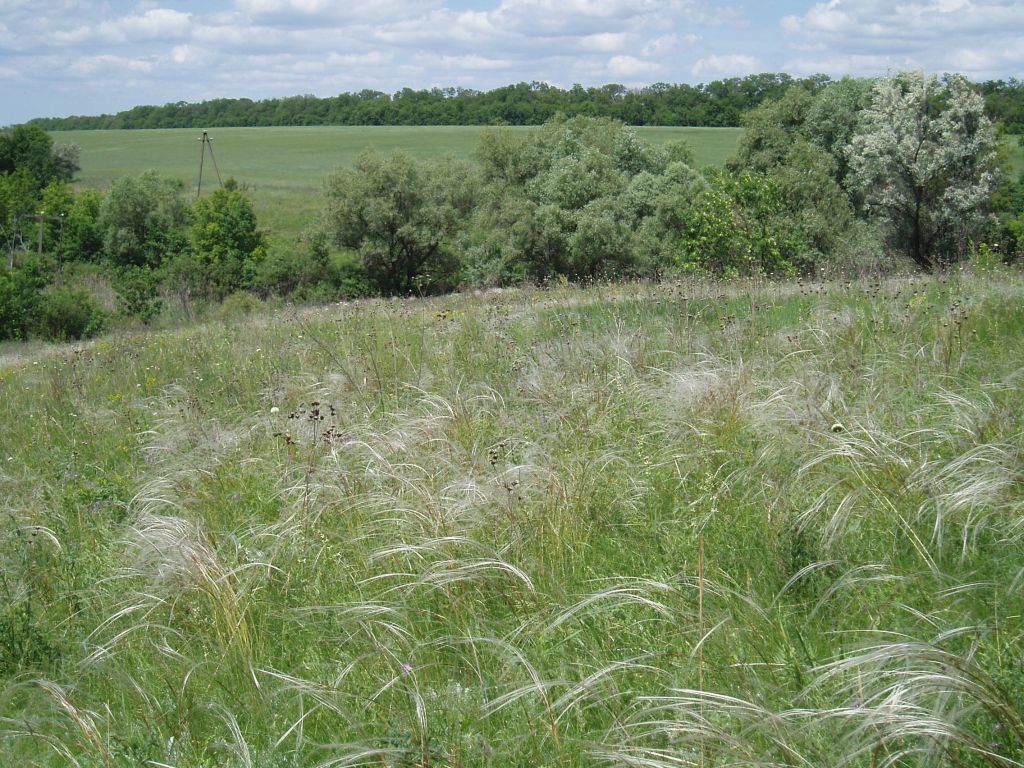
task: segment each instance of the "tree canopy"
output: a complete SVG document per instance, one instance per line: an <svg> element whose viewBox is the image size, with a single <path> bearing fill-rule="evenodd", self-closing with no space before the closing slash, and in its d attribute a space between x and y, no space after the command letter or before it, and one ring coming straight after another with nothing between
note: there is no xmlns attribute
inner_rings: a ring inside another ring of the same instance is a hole
<svg viewBox="0 0 1024 768"><path fill-rule="evenodd" d="M907 253L920 266L928 269L964 258L972 235L982 227L982 216L997 182L995 129L985 115L983 100L960 75L941 79L918 72L907 72L875 82L871 105L862 113L859 130L851 140L849 151L854 187L860 190L868 213L883 221L893 244Z"/></svg>
<svg viewBox="0 0 1024 768"><path fill-rule="evenodd" d="M223 98L197 103L177 102L159 106L140 106L111 115L35 119L32 123L50 130L127 128L131 129L188 127L347 125L540 125L558 114L609 117L635 125L738 126L743 113L768 99L778 97L793 85L814 90L829 79L820 75L798 80L784 73L763 73L740 77L727 78L700 85L658 83L642 88L627 88L620 84L563 89L541 82L523 82L485 91L460 88L402 89L392 94L367 89L323 98L310 95L260 100Z"/></svg>

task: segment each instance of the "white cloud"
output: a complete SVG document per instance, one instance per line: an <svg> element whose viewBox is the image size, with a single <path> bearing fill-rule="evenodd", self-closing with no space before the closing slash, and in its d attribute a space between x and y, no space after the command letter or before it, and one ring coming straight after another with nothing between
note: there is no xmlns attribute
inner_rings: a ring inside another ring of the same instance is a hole
<svg viewBox="0 0 1024 768"><path fill-rule="evenodd" d="M792 50L829 52L809 61L818 63L845 62L847 66L833 72L876 73L880 70L860 69L864 65L885 63L890 66L912 66L934 71L957 69L975 77L997 76L996 68L1003 67L1009 72L1019 72L1024 62L1024 52L1019 43L1024 24L1024 5L1017 0L922 0L915 2L885 2L881 0L832 0L815 4L803 14L786 16L779 22ZM1003 56L992 56L993 51L1005 52Z"/></svg>
<svg viewBox="0 0 1024 768"><path fill-rule="evenodd" d="M417 57L417 61L429 67L439 67L447 70L477 72L495 71L506 70L515 66L517 62L510 59L491 58L474 54L460 56L436 55L425 55Z"/></svg>
<svg viewBox="0 0 1024 768"><path fill-rule="evenodd" d="M106 54L91 56L80 57L70 65L69 71L76 75L84 77L89 77L99 74L111 75L149 73L153 68L153 62L145 59L124 57Z"/></svg>
<svg viewBox="0 0 1024 768"><path fill-rule="evenodd" d="M318 23L353 23L361 21L375 21L382 22L393 19L420 17L435 8L441 7L441 3L433 0L375 0L371 2L339 2L335 0L235 0L234 7L242 13L257 20L271 20L282 25L303 25L312 21Z"/></svg>
<svg viewBox="0 0 1024 768"><path fill-rule="evenodd" d="M334 52L329 54L326 61L331 66L344 66L348 67L359 66L380 66L387 65L393 62L394 58L392 54L377 50L359 54L341 54Z"/></svg>
<svg viewBox="0 0 1024 768"><path fill-rule="evenodd" d="M189 33L192 22L192 14L164 8L146 10L142 15L132 15L101 24L98 28L102 36L115 41L171 39L185 36Z"/></svg>
<svg viewBox="0 0 1024 768"><path fill-rule="evenodd" d="M176 65L185 65L194 67L210 65L216 58L215 53L204 47L191 44L183 44L173 47L170 52L169 58L172 63Z"/></svg>
<svg viewBox="0 0 1024 768"><path fill-rule="evenodd" d="M699 59L691 68L692 75L698 79L707 80L724 77L742 76L764 70L764 66L757 58L743 54L719 55L715 54Z"/></svg>
<svg viewBox="0 0 1024 768"><path fill-rule="evenodd" d="M137 14L106 20L94 25L81 25L69 30L58 30L52 35L55 41L64 45L74 46L94 41L110 44L120 44L144 41L181 39L189 35L192 25L192 14L164 8L149 9L141 14Z"/></svg>
<svg viewBox="0 0 1024 768"><path fill-rule="evenodd" d="M631 38L630 34L618 32L603 32L584 36L579 39L579 45L582 49L603 52L610 52L622 50L628 45Z"/></svg>
<svg viewBox="0 0 1024 768"><path fill-rule="evenodd" d="M644 56L651 57L666 55L674 51L678 46L680 39L677 34L668 34L651 40L642 48L641 52ZM693 42L700 39L698 35L687 35L686 38L694 38Z"/></svg>
<svg viewBox="0 0 1024 768"><path fill-rule="evenodd" d="M788 60L782 65L782 70L795 76L803 76L820 73L824 73L837 77L846 75L883 74L889 71L920 68L920 66L914 59L904 56L893 56L885 54L824 54L820 56L799 57Z"/></svg>
<svg viewBox="0 0 1024 768"><path fill-rule="evenodd" d="M642 60L628 55L619 55L612 58L608 61L606 69L609 75L615 78L631 79L657 72L661 69L659 65L651 62Z"/></svg>

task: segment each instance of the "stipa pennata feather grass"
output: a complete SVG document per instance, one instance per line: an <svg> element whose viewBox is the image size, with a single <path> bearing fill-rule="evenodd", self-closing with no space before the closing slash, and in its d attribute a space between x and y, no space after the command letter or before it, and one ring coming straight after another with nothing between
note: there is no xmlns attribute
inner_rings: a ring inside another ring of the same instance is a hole
<svg viewBox="0 0 1024 768"><path fill-rule="evenodd" d="M958 288L930 279L830 286L750 284L561 288L405 303L380 301L303 313L296 321L243 324L122 344L74 381L46 373L61 400L19 421L26 460L46 443L61 466L5 467L1 587L16 600L0 607L0 670L21 665L0 687L0 763L32 766L198 766L598 764L648 766L1004 766L1020 764L1021 616L1019 368L1015 327L1019 287L968 282ZM979 330L946 360L940 321L970 291L971 324ZM59 410L90 396L104 365L112 370L70 447ZM74 714L35 680L58 685Z"/></svg>
<svg viewBox="0 0 1024 768"><path fill-rule="evenodd" d="M845 696L850 704L821 713L825 717L839 721L846 750L843 764L855 764L866 755L879 765L899 765L906 761L926 765L969 764L972 759L989 766L1018 766L1024 763L1024 722L1017 695L994 680L978 662L980 628L959 627L944 632L930 640L920 640L912 636L884 635L818 670L816 685L831 687L839 697Z"/></svg>

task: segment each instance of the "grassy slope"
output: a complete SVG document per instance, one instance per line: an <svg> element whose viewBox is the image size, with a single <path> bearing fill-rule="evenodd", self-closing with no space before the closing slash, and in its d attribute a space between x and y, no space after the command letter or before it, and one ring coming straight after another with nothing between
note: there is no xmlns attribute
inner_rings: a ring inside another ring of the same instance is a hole
<svg viewBox="0 0 1024 768"><path fill-rule="evenodd" d="M222 128L211 131L217 164L224 177L231 176L250 187L260 222L282 241L289 241L304 228L320 205L318 198L324 178L338 166L347 165L368 146L385 153L401 149L423 159L448 153L469 159L482 127L389 127L355 128L298 128ZM74 131L54 133L56 141L81 145L80 186L106 187L114 179L152 169L181 178L193 189L198 177L199 153L198 130L186 129L138 131ZM722 164L735 148L739 129L677 128L640 128L641 135L656 143L682 138L692 143L699 164ZM216 184L216 178L207 158L203 183Z"/></svg>
<svg viewBox="0 0 1024 768"><path fill-rule="evenodd" d="M1024 279L956 276L847 285L687 284L494 293L420 301L375 301L38 352L0 366L0 590L0 765L172 766L449 765L880 765L1019 765L1024 755L1021 565L1024 554L1024 508L1021 362L1024 358Z"/></svg>

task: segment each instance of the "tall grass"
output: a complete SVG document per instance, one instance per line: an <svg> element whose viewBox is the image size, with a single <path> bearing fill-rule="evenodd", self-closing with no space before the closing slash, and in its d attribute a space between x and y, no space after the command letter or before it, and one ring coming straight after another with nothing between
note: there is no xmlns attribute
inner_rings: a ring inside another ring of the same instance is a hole
<svg viewBox="0 0 1024 768"><path fill-rule="evenodd" d="M645 284L496 292L417 301L375 300L61 347L29 348L0 367L0 562L0 765L35 766L572 766L1024 766L1022 378L1024 284L1018 274L962 275L822 283Z"/></svg>

